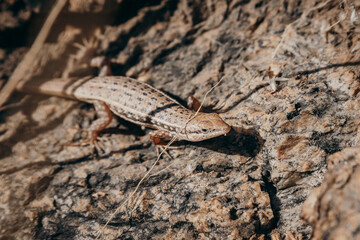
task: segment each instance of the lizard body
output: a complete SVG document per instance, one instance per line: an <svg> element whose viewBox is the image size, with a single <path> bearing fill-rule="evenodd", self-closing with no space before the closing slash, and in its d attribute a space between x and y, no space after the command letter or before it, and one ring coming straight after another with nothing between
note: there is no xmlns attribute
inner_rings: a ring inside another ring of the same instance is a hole
<svg viewBox="0 0 360 240"><path fill-rule="evenodd" d="M105 77L97 77L89 79L82 79L70 82L61 79L48 81L43 83L34 82L18 84L17 90L28 92L59 96L78 100L94 104L97 111L102 120L98 119L95 127L91 127L90 131L98 132L104 129L111 121L111 116L106 117L110 111L124 119L142 126L159 129L158 136L165 137L171 137L176 135L180 140L195 141L200 141L229 133L230 127L216 113L198 113L194 118L195 112L184 107L175 100L171 98L164 93L147 84L128 77L114 76L107 76ZM154 137L157 137L155 133Z"/></svg>

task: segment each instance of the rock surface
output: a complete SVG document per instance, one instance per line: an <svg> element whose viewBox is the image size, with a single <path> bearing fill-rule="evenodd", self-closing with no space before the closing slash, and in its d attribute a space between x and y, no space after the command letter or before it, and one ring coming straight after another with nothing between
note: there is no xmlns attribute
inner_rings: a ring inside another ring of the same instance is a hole
<svg viewBox="0 0 360 240"><path fill-rule="evenodd" d="M360 147L355 148L347 148L342 151L329 156L328 161L328 171L321 186L314 190L305 202L302 211L302 217L312 224L314 230L313 235L313 239L360 239L360 233L359 231L360 227Z"/></svg>
<svg viewBox="0 0 360 240"><path fill-rule="evenodd" d="M103 233L103 239L123 238L138 239L152 238L167 239L242 239L321 239L327 236L335 238L344 232L358 238L358 185L359 148L350 148L359 145L360 139L359 121L360 117L360 63L359 18L360 4L355 1L281 1L207 0L176 1L168 0L140 1L127 0L111 1L79 1L71 0L60 16L29 77L47 79L66 77L76 78L98 72L90 63L90 58L107 59L114 75L123 75L136 78L166 92L183 103L190 94L201 100L208 90L222 78L221 83L206 97L205 106L207 110L217 112L232 128L229 135L197 143L178 143L175 149L169 151L174 160L163 157L129 203L117 213ZM88 147L78 145L84 137L80 129L86 129L97 116L91 105L58 98L31 95L21 105L0 113L0 239L94 239L111 215L130 195L156 159L156 149L149 142L148 131L120 119L102 134L105 152L94 159ZM24 53L24 47L13 49L3 47L0 53L0 75L5 81ZM16 93L9 103L20 101L25 95ZM73 43L82 43L84 38L86 48L75 49ZM342 154L348 154L333 168ZM328 164L329 171L324 179Z"/></svg>

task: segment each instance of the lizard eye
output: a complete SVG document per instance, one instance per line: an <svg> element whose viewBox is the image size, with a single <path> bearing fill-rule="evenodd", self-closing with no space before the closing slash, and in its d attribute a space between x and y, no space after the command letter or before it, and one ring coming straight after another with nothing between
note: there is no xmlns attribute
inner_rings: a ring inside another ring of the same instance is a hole
<svg viewBox="0 0 360 240"><path fill-rule="evenodd" d="M204 133L208 131L209 130L204 128L200 130L203 132Z"/></svg>

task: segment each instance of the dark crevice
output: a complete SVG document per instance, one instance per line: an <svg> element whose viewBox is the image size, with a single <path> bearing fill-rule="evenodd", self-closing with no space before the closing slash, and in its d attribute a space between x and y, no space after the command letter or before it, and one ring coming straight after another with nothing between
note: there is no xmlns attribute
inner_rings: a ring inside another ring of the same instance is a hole
<svg viewBox="0 0 360 240"><path fill-rule="evenodd" d="M199 63L197 64L194 76L192 77L194 77L203 70L204 67L210 62L211 62L211 61L213 54L211 51L207 51L209 52L206 52Z"/></svg>
<svg viewBox="0 0 360 240"><path fill-rule="evenodd" d="M200 4L198 4L191 7L193 8L192 17L192 22L193 26L194 26L204 21L205 18L206 20L206 17L204 17L203 9L204 11L205 7Z"/></svg>
<svg viewBox="0 0 360 240"><path fill-rule="evenodd" d="M135 16L137 16L139 11L144 8L159 5L161 2L161 0L149 0L145 1L139 0L124 0L126 1L121 1L119 6L120 14L115 15L118 17L114 20L114 25L119 25L134 17Z"/></svg>
<svg viewBox="0 0 360 240"><path fill-rule="evenodd" d="M360 65L360 61L357 61L353 62L349 62L334 64L327 65L327 66L314 69L307 70L301 71L298 72L293 74L284 76L286 78L290 78L296 76L307 75L319 72L320 71L328 69L341 67L356 66Z"/></svg>
<svg viewBox="0 0 360 240"><path fill-rule="evenodd" d="M269 224L265 226L261 226L257 229L257 233L267 235L271 233L271 231L277 228L280 218L280 201L278 197L277 196L277 189L275 185L271 180L271 176L269 171L266 170L266 171L262 173L262 179L264 183L263 190L268 193L270 201L271 208L273 213L273 218L269 223Z"/></svg>
<svg viewBox="0 0 360 240"><path fill-rule="evenodd" d="M300 103L296 103L294 106L295 110L290 112L290 113L287 114L287 119L290 120L294 118L299 115L300 115L301 109L302 104Z"/></svg>
<svg viewBox="0 0 360 240"><path fill-rule="evenodd" d="M111 57L116 57L127 45L130 38L134 38L143 33L146 32L157 22L165 20L166 16L171 16L177 5L177 1L169 1L163 6L159 5L159 8L151 9L144 13L144 17L132 27L130 31L118 36L118 40L110 44L109 49L105 54ZM122 10L119 14L120 15L122 14Z"/></svg>
<svg viewBox="0 0 360 240"><path fill-rule="evenodd" d="M251 26L250 26L249 30L251 33L255 32L258 27L264 22L265 18L266 17L258 17L255 23Z"/></svg>
<svg viewBox="0 0 360 240"><path fill-rule="evenodd" d="M158 22L163 21L169 16L171 16L176 9L177 1L164 1L164 3L159 2L158 8L154 7L150 8L144 13L144 17L132 27L130 31L125 33L118 36L118 40L114 42L110 43L109 50L104 54L111 58L112 57L116 57L128 44L129 38L134 38L141 34L147 31ZM113 70L113 75L126 75L126 73L130 68L138 63L141 59L143 52L142 48L138 45L133 51L131 56L128 61L124 65L118 66ZM115 69L119 69L118 71Z"/></svg>
<svg viewBox="0 0 360 240"><path fill-rule="evenodd" d="M229 212L230 218L231 220L235 220L238 219L237 212L238 211L234 208L231 208Z"/></svg>

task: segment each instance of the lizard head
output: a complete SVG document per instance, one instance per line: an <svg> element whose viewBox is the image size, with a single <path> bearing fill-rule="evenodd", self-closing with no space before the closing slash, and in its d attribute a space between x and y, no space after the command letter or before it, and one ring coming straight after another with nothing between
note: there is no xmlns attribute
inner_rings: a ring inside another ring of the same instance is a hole
<svg viewBox="0 0 360 240"><path fill-rule="evenodd" d="M222 135L226 135L230 131L231 127L221 119L219 115L214 113L200 113L197 115L187 123L183 131L180 132L180 137L184 140L195 142L204 140L216 137Z"/></svg>

